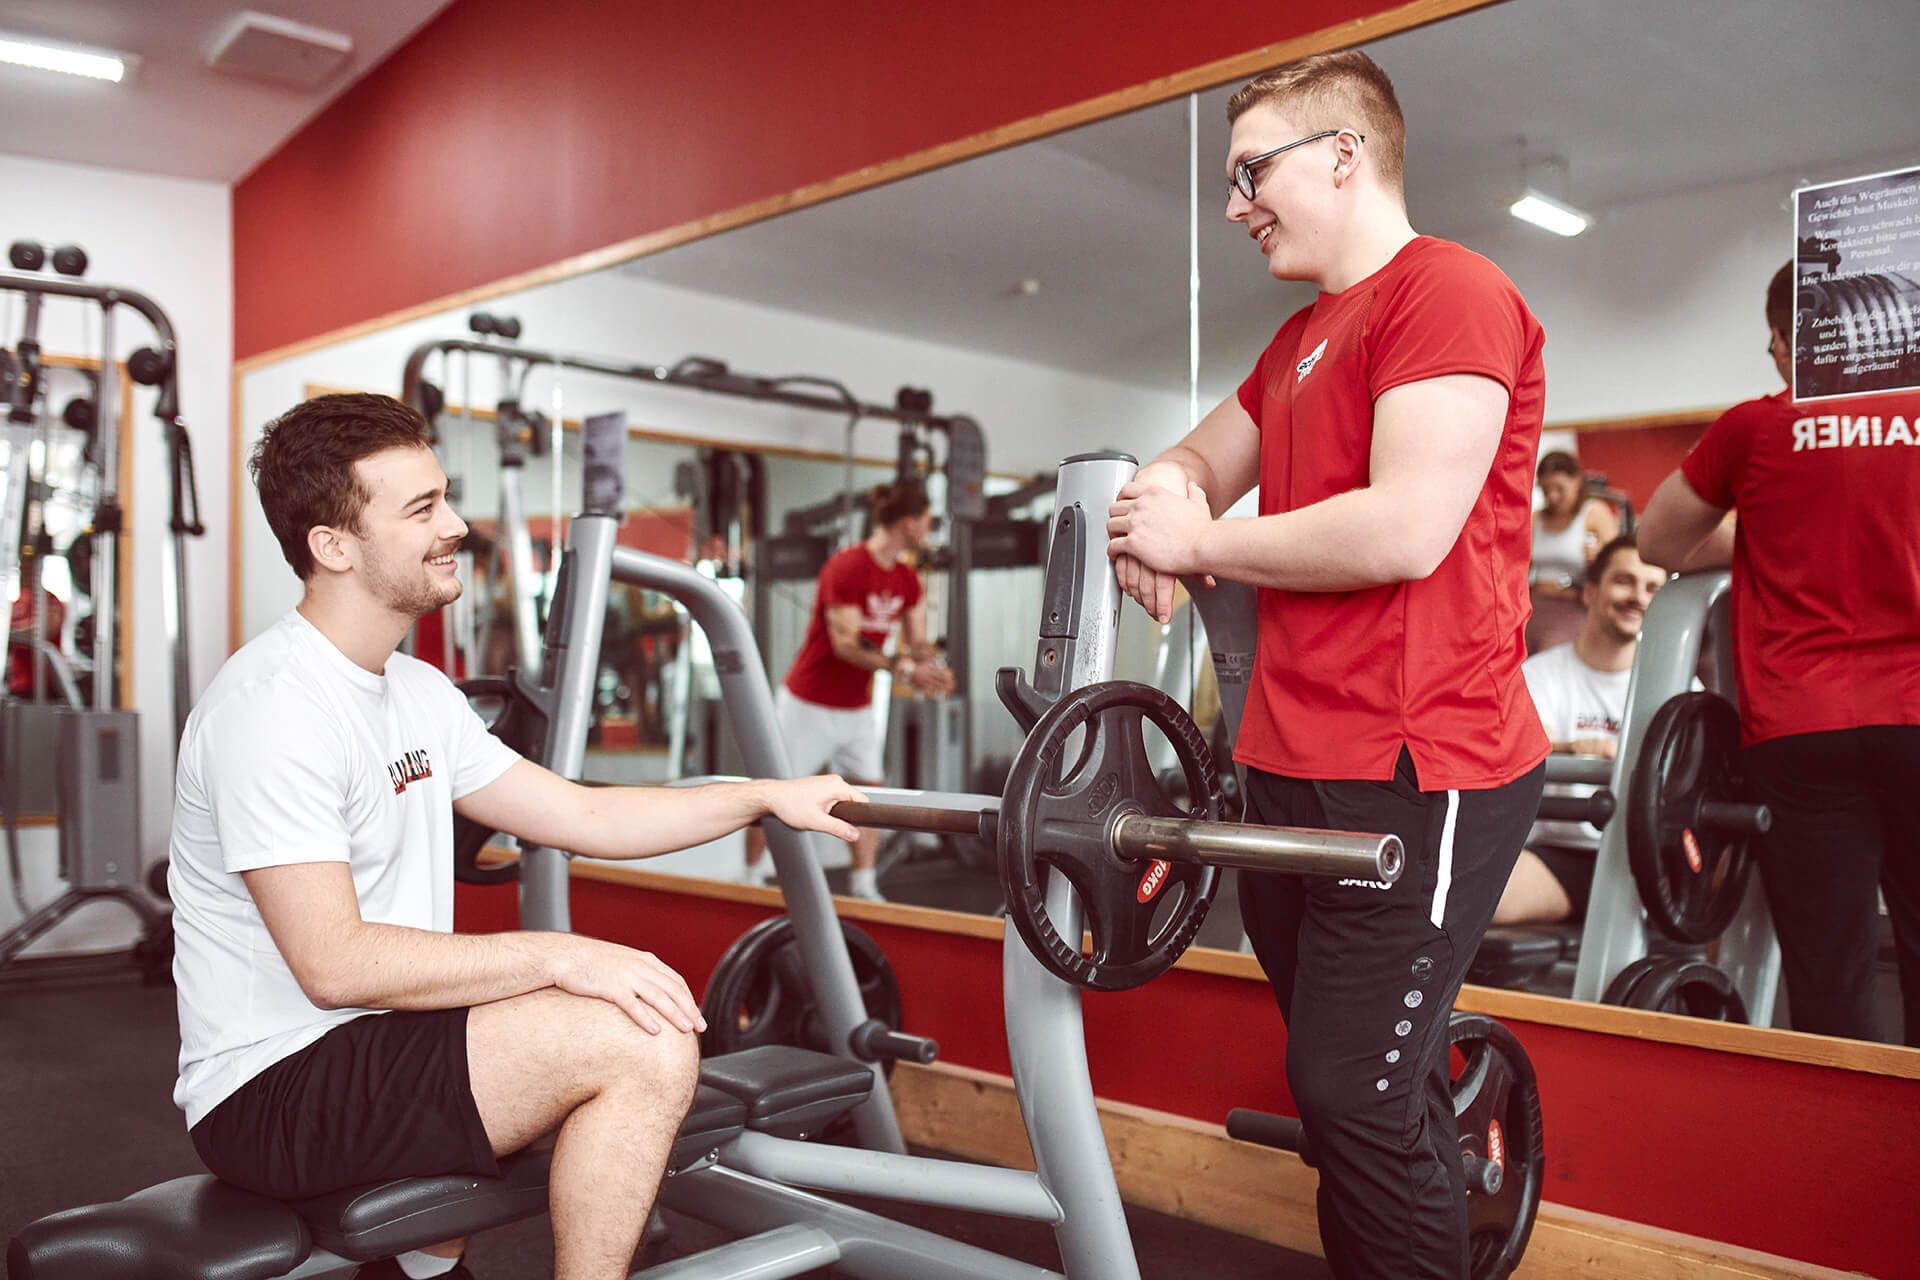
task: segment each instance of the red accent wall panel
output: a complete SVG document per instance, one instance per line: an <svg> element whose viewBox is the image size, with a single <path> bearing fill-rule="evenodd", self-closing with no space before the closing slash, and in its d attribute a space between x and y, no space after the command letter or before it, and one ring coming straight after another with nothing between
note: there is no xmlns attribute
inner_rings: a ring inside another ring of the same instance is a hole
<svg viewBox="0 0 1920 1280"><path fill-rule="evenodd" d="M1911 1154L1920 1110L1920 1082L1540 1024L1512 1022L1540 1077L1548 1156L1547 1200L1805 1261L1884 1276L1909 1274L1920 1245L1920 1167ZM1266 986L1243 979L1178 970L1132 992L1088 995L1083 1004L1093 1084L1098 1095L1219 1123L1236 1104L1293 1111L1284 1083L1285 1030ZM906 1029L939 1040L943 1062L1002 1073L1010 1071L1004 1033L999 942L862 921L889 959L902 987ZM700 991L727 944L772 910L760 906L575 879L571 903L575 930L655 951ZM458 928L477 931L512 928L517 917L516 890L460 885L455 899Z"/></svg>
<svg viewBox="0 0 1920 1280"><path fill-rule="evenodd" d="M1239 0L1172 9L1156 0L988 0L930 7L879 0L765 0L725 9L689 4L607 4L595 0L458 0L243 179L234 189L235 359L251 355L1170 74L1390 9L1385 0L1321 0L1310 6Z"/></svg>
<svg viewBox="0 0 1920 1280"><path fill-rule="evenodd" d="M1657 487L1681 462L1701 436L1711 419L1704 417L1699 423L1577 432L1577 450L1582 465L1587 471L1607 474L1611 487L1627 493L1636 512L1643 512Z"/></svg>

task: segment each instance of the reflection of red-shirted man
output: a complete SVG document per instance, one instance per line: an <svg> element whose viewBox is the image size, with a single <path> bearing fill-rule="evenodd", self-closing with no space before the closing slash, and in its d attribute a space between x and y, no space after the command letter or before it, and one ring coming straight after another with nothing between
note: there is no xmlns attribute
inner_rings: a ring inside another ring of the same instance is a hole
<svg viewBox="0 0 1920 1280"><path fill-rule="evenodd" d="M777 716L790 765L798 776L827 770L875 786L882 781L881 748L872 706L874 674L884 669L919 693L940 697L951 692L955 681L927 637L921 580L906 557L923 546L933 524L929 501L920 484L909 482L877 488L871 498L873 532L864 541L833 556L822 570L807 631L801 649L776 697ZM853 848L852 895L879 901L875 868L879 833L865 829ZM756 827L748 833L747 876L754 879L765 845ZM885 648L898 628L903 642L891 656Z"/></svg>
<svg viewBox="0 0 1920 1280"><path fill-rule="evenodd" d="M1746 780L1753 797L1771 809L1773 826L1758 842L1757 861L1776 927L1794 1029L1873 1040L1887 1035L1875 994L1879 937L1877 896L1885 897L1901 980L1905 1044L1920 1046L1920 542L1913 523L1920 508L1920 394L1897 391L1796 403L1789 388L1735 406L1719 417L1649 501L1638 535L1647 560L1673 569L1731 565L1731 625ZM1795 283L1790 262L1770 282L1766 302L1770 354L1781 377L1791 381ZM1737 528L1722 520L1737 511Z"/></svg>

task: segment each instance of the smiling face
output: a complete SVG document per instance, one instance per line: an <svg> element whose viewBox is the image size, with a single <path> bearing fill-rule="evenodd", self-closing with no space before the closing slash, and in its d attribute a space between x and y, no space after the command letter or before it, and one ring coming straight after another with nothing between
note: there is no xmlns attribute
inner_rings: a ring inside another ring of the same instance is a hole
<svg viewBox="0 0 1920 1280"><path fill-rule="evenodd" d="M1640 633L1648 604L1669 575L1665 571L1645 563L1633 547L1624 545L1612 553L1597 582L1585 587L1589 621L1615 642L1634 641Z"/></svg>
<svg viewBox="0 0 1920 1280"><path fill-rule="evenodd" d="M1267 264L1268 273L1276 279L1316 281L1324 274L1334 220L1336 187L1334 176L1341 145L1352 135L1328 137L1301 145L1252 166L1256 194L1250 199L1232 185L1233 168L1241 161L1309 136L1318 130L1308 129L1274 103L1263 103L1246 110L1232 125L1226 169L1230 191L1226 219L1243 225Z"/></svg>
<svg viewBox="0 0 1920 1280"><path fill-rule="evenodd" d="M1551 472L1541 477L1538 481L1546 511L1557 516L1570 516L1577 512L1582 505L1584 496L1584 477L1560 472Z"/></svg>
<svg viewBox="0 0 1920 1280"><path fill-rule="evenodd" d="M468 528L446 501L447 480L431 449L393 448L363 458L354 464L356 476L370 496L351 536L358 551L355 564L364 591L380 606L402 616L420 618L459 598L462 589L453 556Z"/></svg>

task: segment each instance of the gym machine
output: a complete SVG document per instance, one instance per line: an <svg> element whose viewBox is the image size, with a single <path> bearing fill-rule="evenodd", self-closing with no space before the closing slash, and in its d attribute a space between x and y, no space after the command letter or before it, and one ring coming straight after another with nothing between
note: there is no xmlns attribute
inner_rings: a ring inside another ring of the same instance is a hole
<svg viewBox="0 0 1920 1280"><path fill-rule="evenodd" d="M986 834L1000 851L1012 920L1002 951L1007 1030L1014 1080L1038 1168L1031 1172L904 1155L879 1062L889 1058L931 1059L935 1046L867 1019L822 873L797 832L770 822L769 841L786 894L793 929L834 1054L772 1044L705 1061L697 1098L672 1155L661 1203L739 1236L732 1243L638 1273L656 1280L778 1279L833 1265L847 1275L935 1280L1136 1280L1139 1275L1090 1086L1080 1008L1083 990L1134 986L1166 970L1186 947L1225 864L1277 871L1395 880L1404 856L1397 838L1213 823L1213 764L1200 735L1173 700L1144 687L1108 681L1121 596L1104 552L1104 510L1136 464L1123 454L1071 458L1062 464L1041 627L1031 681L1010 669L999 677L1004 699L1030 730L1003 797L884 792L844 815L857 821ZM411 1178L287 1205L197 1176L38 1221L18 1234L9 1249L10 1280L305 1276L532 1216L543 1210L550 1152L529 1150L506 1159L499 1178ZM517 680L517 695L545 716L546 763L577 777L606 592L614 580L669 593L706 629L749 769L765 777L787 774L767 684L744 617L717 586L685 564L615 546L616 514L587 511L572 521L539 685ZM834 1192L999 1214L1052 1225L1063 1272L1034 1267L836 1202ZM566 854L529 847L520 862L523 926L568 927ZM1193 804L1176 805L1145 763L1140 736L1151 723L1175 741ZM824 1147L804 1138L850 1113L863 1148Z"/></svg>
<svg viewBox="0 0 1920 1280"><path fill-rule="evenodd" d="M169 555L161 594L171 659L174 741L183 729L191 704L184 539L202 535L189 435L179 409L177 344L171 320L153 300L133 289L82 282L87 255L75 245L46 249L24 240L9 246L10 273L0 273L0 291L23 295L24 324L9 359L6 398L8 529L47 498L27 470L36 444L44 461L50 437L39 331L46 298L74 298L99 306L101 356L91 398L67 405L61 416L67 426L90 434L89 459L99 479L87 539L94 615L91 657L92 707L75 706L77 682L64 680L68 707L0 698L0 772L15 896L22 892L13 816L53 765L61 873L70 886L60 897L32 912L0 938L0 969L61 920L95 898L121 901L140 917L145 934L134 952L149 981L162 981L172 957L168 921L133 886L139 873L137 713L116 707L115 665L117 554L123 514L116 486L119 470L119 365L114 356L117 310L124 306L146 319L157 341L133 352L125 364L132 381L158 389L152 413L161 425L170 463ZM46 655L42 626L42 587L34 574L35 605L31 636L36 674ZM33 275L49 262L65 279ZM7 535L16 556L27 549Z"/></svg>
<svg viewBox="0 0 1920 1280"><path fill-rule="evenodd" d="M1662 588L1647 611L1637 649L1616 758L1549 756L1540 817L1589 823L1602 832L1585 922L1490 927L1468 980L1506 986L1573 963L1572 998L1737 1022L1770 1023L1779 980L1779 961L1762 890L1750 875L1750 841L1771 825L1768 810L1748 800L1739 770L1738 710L1726 696L1693 688L1707 634L1721 639L1714 649L1716 689L1733 690L1726 571L1684 574ZM1590 794L1554 794L1551 783L1589 787Z"/></svg>
<svg viewBox="0 0 1920 1280"><path fill-rule="evenodd" d="M1574 981L1573 998L1641 1005L1655 989L1683 1005L1770 1026L1780 981L1780 957L1762 887L1751 871L1750 840L1771 825L1766 808L1746 802L1739 766L1739 714L1727 696L1690 690L1708 632L1716 637L1717 687L1732 693L1729 573L1719 570L1681 575L1661 588L1647 610L1635 657L1618 751L1605 779L1625 813L1603 829ZM1706 945L1714 944L1713 965L1703 963Z"/></svg>

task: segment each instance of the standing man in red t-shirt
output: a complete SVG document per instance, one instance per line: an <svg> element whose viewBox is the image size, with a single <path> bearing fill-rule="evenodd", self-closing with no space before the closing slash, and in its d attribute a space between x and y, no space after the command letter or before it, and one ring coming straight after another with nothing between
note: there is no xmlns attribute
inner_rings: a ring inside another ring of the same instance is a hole
<svg viewBox="0 0 1920 1280"><path fill-rule="evenodd" d="M1235 758L1248 766L1249 821L1399 834L1409 858L1397 883L1242 874L1243 920L1288 1024L1287 1075L1321 1173L1318 1208L1325 1255L1337 1276L1464 1278L1469 1272L1464 1182L1448 1090L1448 1021L1453 999L1516 860L1538 805L1549 744L1522 680L1533 472L1543 411L1542 330L1513 286L1492 263L1456 245L1415 234L1407 220L1401 180L1405 126L1390 81L1362 52L1312 56L1259 77L1231 98L1228 219L1246 226L1272 277L1317 284L1319 299L1286 321L1243 386L1124 488L1110 512L1111 553L1123 588L1164 621L1176 574L1218 574L1258 586L1258 655ZM1217 518L1258 482L1258 518Z"/></svg>
<svg viewBox="0 0 1920 1280"><path fill-rule="evenodd" d="M919 693L937 697L952 693L955 680L927 636L922 583L908 556L924 547L934 520L922 485L910 481L877 488L871 496L872 533L863 541L832 556L821 571L807 631L800 650L775 698L781 735L796 777L827 771L877 787L883 782L880 741L872 708L874 673L884 670ZM879 837L874 829L864 829L854 845L850 892L857 897L881 901L875 868ZM746 877L756 880L765 842L757 826L748 830ZM898 627L904 641L891 656L884 651Z"/></svg>
<svg viewBox="0 0 1920 1280"><path fill-rule="evenodd" d="M1786 390L1733 407L1717 419L1649 503L1638 533L1647 559L1674 569L1732 564L1732 632L1745 768L1754 799L1772 809L1772 829L1758 841L1759 865L1780 944L1793 1026L1802 1031L1869 1039L1883 1038L1872 986L1879 938L1875 888L1883 890L1898 952L1907 1045L1920 1045L1920 531L1920 394L1903 391L1796 404ZM1794 279L1790 262L1769 283L1770 352L1783 379L1790 380ZM1728 510L1738 511L1737 529L1722 522Z"/></svg>

